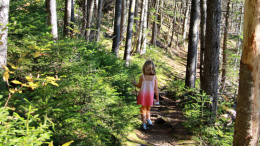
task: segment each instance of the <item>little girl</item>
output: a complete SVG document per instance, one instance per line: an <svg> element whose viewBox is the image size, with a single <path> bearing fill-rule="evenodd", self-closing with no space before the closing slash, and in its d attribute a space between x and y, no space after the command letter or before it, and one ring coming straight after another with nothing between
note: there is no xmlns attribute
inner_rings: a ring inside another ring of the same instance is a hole
<svg viewBox="0 0 260 146"><path fill-rule="evenodd" d="M156 101L154 102L158 102L159 98L158 93L158 86L155 68L153 62L148 60L148 61L145 62L143 66L143 75L140 76L138 85L134 80L133 83L136 87L141 88L138 95L137 99L137 103L138 105L142 105L140 109L142 120L143 124L142 122L141 128L145 130L147 129L147 126L152 126L152 123L150 119L150 109L153 104L154 100L154 92L156 95Z"/></svg>

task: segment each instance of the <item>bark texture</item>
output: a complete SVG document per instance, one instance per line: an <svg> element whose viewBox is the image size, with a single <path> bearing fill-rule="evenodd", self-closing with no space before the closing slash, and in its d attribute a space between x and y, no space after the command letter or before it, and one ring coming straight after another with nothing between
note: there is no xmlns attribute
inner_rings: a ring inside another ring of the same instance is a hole
<svg viewBox="0 0 260 146"><path fill-rule="evenodd" d="M234 146L259 146L259 139L260 105L260 96L259 92L260 86L260 34L260 1L258 0L254 1L246 0L245 4L244 23L244 27L243 44L242 55L240 64L239 85L239 89L237 103L237 112L235 125L235 129L233 143Z"/></svg>
<svg viewBox="0 0 260 146"><path fill-rule="evenodd" d="M71 0L65 0L65 8L64 23L64 34L65 36L69 36L70 29L68 27L70 26L71 14L71 3L72 5Z"/></svg>
<svg viewBox="0 0 260 146"><path fill-rule="evenodd" d="M204 57L205 43L206 27L206 9L207 5L206 4L206 0L200 0L201 17L200 28L201 32L200 45L200 77L201 89L202 87L203 82L204 84L203 78L204 72L203 74L204 70Z"/></svg>
<svg viewBox="0 0 260 146"><path fill-rule="evenodd" d="M120 35L120 41L121 43L124 39L124 37L126 22L126 17L127 19L126 13L127 15L126 10L126 0L122 0L122 5L121 16L121 20Z"/></svg>
<svg viewBox="0 0 260 146"><path fill-rule="evenodd" d="M141 11L139 23L139 27L137 35L137 40L136 51L139 55L141 51L140 52L141 48L141 44L142 34L143 26L144 20L143 22L144 16L144 4L145 0L142 0L141 7Z"/></svg>
<svg viewBox="0 0 260 146"><path fill-rule="evenodd" d="M157 25L156 20L157 22L157 17L158 13L157 15L158 11L158 1L160 0L154 0L154 7L156 11L155 12L153 24L152 37L152 38L151 42L153 46L156 46L156 42L157 30Z"/></svg>
<svg viewBox="0 0 260 146"><path fill-rule="evenodd" d="M83 5L83 16L82 31L82 35L86 36L84 35L86 35L87 21L87 14L88 6L87 8L88 0L84 0Z"/></svg>
<svg viewBox="0 0 260 146"><path fill-rule="evenodd" d="M147 24L148 20L147 18L148 10L148 0L144 0L144 15L143 20L144 18L143 22L144 20L142 31L142 36L141 47L140 54L145 54L146 52L146 38L148 26Z"/></svg>
<svg viewBox="0 0 260 146"><path fill-rule="evenodd" d="M223 85L222 88L224 89L226 78L226 73L227 57L227 42L229 22L228 19L229 21L229 10L230 0L229 0L227 4L227 8L226 17L224 34L223 45L223 57L222 72L222 76L221 80L222 79L221 81Z"/></svg>
<svg viewBox="0 0 260 146"><path fill-rule="evenodd" d="M208 109L213 112L213 117L217 109L218 94L217 89L218 91L218 83L219 63L219 55L220 41L219 36L220 30L221 10L221 0L211 0L207 2L207 12L206 33L205 54L205 60L204 65L205 63L204 74L203 78L204 77L202 85L203 85L202 88L209 97L212 104L208 104Z"/></svg>
<svg viewBox="0 0 260 146"><path fill-rule="evenodd" d="M188 22L189 15L188 17L189 13L189 0L186 1L186 5L185 18L183 24L183 40L186 39L186 35Z"/></svg>
<svg viewBox="0 0 260 146"><path fill-rule="evenodd" d="M121 12L122 0L116 0L115 15L114 31L113 38L114 36L113 41L112 52L115 53L116 57L118 57L119 48L120 38L120 32L121 16Z"/></svg>
<svg viewBox="0 0 260 146"><path fill-rule="evenodd" d="M1 38L0 39L1 39L0 52L0 74L3 73L2 65L6 65L7 61L7 42L8 30L6 25L8 24L9 7L9 0L1 0L0 11L0 23L3 25L0 25L1 34ZM5 28L7 29L4 29Z"/></svg>
<svg viewBox="0 0 260 146"><path fill-rule="evenodd" d="M97 29L96 27L97 31L96 41L99 42L100 34L100 28L101 20L102 8L103 0L99 0L98 5L98 14L97 25Z"/></svg>
<svg viewBox="0 0 260 146"><path fill-rule="evenodd" d="M125 47L124 58L126 61L126 65L129 66L129 62L131 47L131 41L133 29L134 18L134 14L135 0L132 0L130 1L129 10L128 22L127 31L126 42Z"/></svg>
<svg viewBox="0 0 260 146"><path fill-rule="evenodd" d="M191 9L190 24L189 35L188 54L187 59L186 74L185 85L190 88L194 88L195 87L196 75L197 54L198 37L198 33L199 15L199 0L192 0Z"/></svg>
<svg viewBox="0 0 260 146"><path fill-rule="evenodd" d="M75 0L71 0L71 20L72 24L70 24L71 28L72 28L71 33L72 36L73 34L73 32L75 20L74 14L75 16L74 10L75 4Z"/></svg>
<svg viewBox="0 0 260 146"><path fill-rule="evenodd" d="M172 44L175 31L175 27L176 17L176 12L177 4L176 0L175 0L174 4L175 2L174 13L173 21L172 30L172 34L170 42L168 46L170 48L171 48Z"/></svg>
<svg viewBox="0 0 260 146"><path fill-rule="evenodd" d="M48 16L48 25L53 27L51 29L51 33L53 36L53 40L58 40L58 35L57 24L57 20L56 5L56 0L47 0L47 10L49 15Z"/></svg>
<svg viewBox="0 0 260 146"><path fill-rule="evenodd" d="M87 19L88 17L87 22L86 39L87 43L90 39L90 33L91 29L90 31L91 28L92 20L94 5L94 1L96 0L88 0L89 5L88 6L88 16Z"/></svg>

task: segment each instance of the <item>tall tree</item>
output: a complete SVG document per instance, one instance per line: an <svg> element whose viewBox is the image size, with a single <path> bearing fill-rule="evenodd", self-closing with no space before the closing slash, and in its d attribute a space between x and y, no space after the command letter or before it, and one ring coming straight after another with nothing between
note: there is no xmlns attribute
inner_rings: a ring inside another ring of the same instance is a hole
<svg viewBox="0 0 260 146"><path fill-rule="evenodd" d="M6 25L8 24L9 7L9 0L1 0L0 3L1 1L0 10L0 20L1 26L0 24L1 35L0 40L1 38L0 45L0 74L2 74L4 70L3 71L3 66L1 65L6 65L7 61L7 43L8 29ZM3 85L0 85L0 89L2 89L1 86Z"/></svg>
<svg viewBox="0 0 260 146"><path fill-rule="evenodd" d="M71 35L73 35L74 23L75 23L74 14L75 16L74 10L75 4L75 0L71 0L71 22L72 22L70 26L71 26L72 30L71 31Z"/></svg>
<svg viewBox="0 0 260 146"><path fill-rule="evenodd" d="M69 36L70 29L68 27L70 26L71 14L71 5L72 3L71 2L73 1L69 0L65 0L65 8L64 23L64 34L65 36Z"/></svg>
<svg viewBox="0 0 260 146"><path fill-rule="evenodd" d="M127 66L129 65L129 61L131 48L131 41L133 29L134 18L134 14L135 0L132 0L130 1L129 10L128 22L127 31L126 42L125 46L124 59L126 60L126 64Z"/></svg>
<svg viewBox="0 0 260 146"><path fill-rule="evenodd" d="M186 74L185 85L190 88L192 87L193 88L195 87L196 75L197 53L198 37L198 33L199 15L199 0L192 0L191 9L190 23L189 34L188 53L187 59Z"/></svg>
<svg viewBox="0 0 260 146"><path fill-rule="evenodd" d="M172 44L175 31L175 27L176 17L176 12L177 4L176 0L175 0L174 4L175 2L174 6L175 4L174 9L174 14L173 19L172 30L172 34L170 42L168 46L170 49L172 45Z"/></svg>
<svg viewBox="0 0 260 146"><path fill-rule="evenodd" d="M89 3L88 8L88 15L87 19L88 17L87 22L86 37L86 41L88 42L90 38L90 34L92 21L93 13L94 5L94 1L96 0L88 0L88 5Z"/></svg>
<svg viewBox="0 0 260 146"><path fill-rule="evenodd" d="M186 0L186 7L185 16L183 24L183 40L186 39L186 34L187 30L188 20L189 16L188 18L189 12L189 0Z"/></svg>
<svg viewBox="0 0 260 146"><path fill-rule="evenodd" d="M101 19L102 9L103 0L99 0L98 5L98 13L97 26L96 25L97 29L96 27L97 31L96 41L99 42L100 30Z"/></svg>
<svg viewBox="0 0 260 146"><path fill-rule="evenodd" d="M138 16L138 8L139 2L140 1L136 0L135 5L135 10L134 17L137 18ZM136 33L138 29L138 19L134 19L135 29Z"/></svg>
<svg viewBox="0 0 260 146"><path fill-rule="evenodd" d="M222 72L222 76L221 80L222 79L221 81L223 85L222 88L224 89L226 78L226 71L227 55L227 41L228 31L229 23L228 19L229 21L229 16L230 0L229 0L227 4L227 8L226 15L225 20L226 18L225 23L224 37L223 42L223 57Z"/></svg>
<svg viewBox="0 0 260 146"><path fill-rule="evenodd" d="M147 16L148 10L148 0L144 0L144 15L143 20L144 18L143 22L144 20L142 33L141 47L140 54L145 54L146 52L146 38L148 26L147 22L148 22Z"/></svg>
<svg viewBox="0 0 260 146"><path fill-rule="evenodd" d="M233 144L235 146L259 146L259 134L260 130L259 126L260 122L260 118L259 114L260 108L260 96L259 92L260 86L260 69L259 71L260 65L260 42L259 44L260 36L260 15L259 11L260 5L259 1L245 0L244 21L243 45L242 54L240 64L239 85L239 89L237 103L237 111L236 118L234 135Z"/></svg>
<svg viewBox="0 0 260 146"><path fill-rule="evenodd" d="M206 0L200 0L200 9L201 13L200 30L200 34L201 32L200 37L201 35L200 40L200 82L201 84L205 81L203 81L204 69L204 57L205 43L206 27L206 9L207 5L206 4ZM202 89L202 86L201 87Z"/></svg>
<svg viewBox="0 0 260 146"><path fill-rule="evenodd" d="M53 36L53 40L58 40L58 36L57 21L56 5L56 0L46 0L48 16L48 25L53 27L51 29L51 33Z"/></svg>
<svg viewBox="0 0 260 146"><path fill-rule="evenodd" d="M157 30L157 23L155 22L157 22L158 4L159 0L154 0L155 15L154 16L153 23L152 38L151 42L153 46L156 46L156 42Z"/></svg>
<svg viewBox="0 0 260 146"><path fill-rule="evenodd" d="M112 52L115 53L116 57L118 57L119 48L120 38L120 32L121 16L121 12L122 0L116 0L115 15L114 31L113 38L114 36L113 41Z"/></svg>
<svg viewBox="0 0 260 146"><path fill-rule="evenodd" d="M202 88L209 97L211 102L212 103L207 105L208 109L213 112L213 117L217 109L218 94L217 89L218 91L218 83L219 63L219 53L220 43L219 36L220 30L221 10L221 0L211 0L207 2L207 13L206 32L205 53L205 59L204 63L205 65L203 78Z"/></svg>
<svg viewBox="0 0 260 146"><path fill-rule="evenodd" d="M127 14L126 11L126 0L122 0L122 6L121 15L121 19L120 34L120 42L122 42L124 38L125 29L126 23L126 17L127 19L126 14Z"/></svg>
<svg viewBox="0 0 260 146"><path fill-rule="evenodd" d="M144 16L144 6L145 0L142 0L141 5L141 11L139 23L139 28L138 31L137 36L136 40L137 39L136 51L139 55L140 53L141 48L141 44L142 34L143 26L144 20L143 22Z"/></svg>
<svg viewBox="0 0 260 146"><path fill-rule="evenodd" d="M86 39L86 34L87 22L87 18L88 14L87 16L88 6L88 0L83 0L83 9L82 7L83 11L83 16L82 31L82 35L85 36Z"/></svg>

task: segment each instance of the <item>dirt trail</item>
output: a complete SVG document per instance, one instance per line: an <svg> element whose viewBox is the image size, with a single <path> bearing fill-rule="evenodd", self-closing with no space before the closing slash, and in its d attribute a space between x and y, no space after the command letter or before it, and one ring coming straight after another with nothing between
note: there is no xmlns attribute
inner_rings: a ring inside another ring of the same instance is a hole
<svg viewBox="0 0 260 146"><path fill-rule="evenodd" d="M131 145L150 146L168 146L175 145L173 146L184 145L194 145L194 144L190 139L191 136L188 130L186 130L184 126L180 123L185 120L182 113L178 108L175 103L173 99L172 99L168 96L163 96L161 100L160 101L160 105L154 105L151 109L151 119L154 125L147 130L142 130L139 128L135 130L134 131L134 132L139 139L144 140L142 141L137 141L133 138L129 137L128 139L133 142L135 142L135 144L131 144Z"/></svg>

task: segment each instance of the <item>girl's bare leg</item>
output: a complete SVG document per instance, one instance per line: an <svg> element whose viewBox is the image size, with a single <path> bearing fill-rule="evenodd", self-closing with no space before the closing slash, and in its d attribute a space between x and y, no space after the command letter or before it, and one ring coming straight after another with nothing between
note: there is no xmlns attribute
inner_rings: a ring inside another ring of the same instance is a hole
<svg viewBox="0 0 260 146"><path fill-rule="evenodd" d="M146 123L146 108L147 110L146 106L144 106L142 105L140 109L141 115L141 116L143 123Z"/></svg>
<svg viewBox="0 0 260 146"><path fill-rule="evenodd" d="M146 106L146 118L149 119L150 119L150 112L151 106Z"/></svg>

